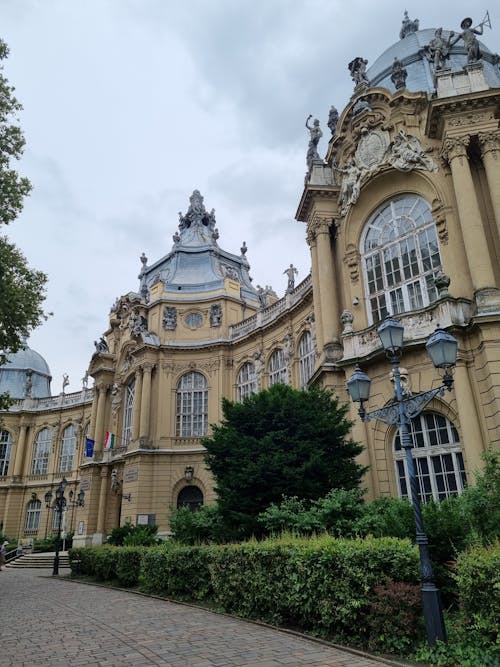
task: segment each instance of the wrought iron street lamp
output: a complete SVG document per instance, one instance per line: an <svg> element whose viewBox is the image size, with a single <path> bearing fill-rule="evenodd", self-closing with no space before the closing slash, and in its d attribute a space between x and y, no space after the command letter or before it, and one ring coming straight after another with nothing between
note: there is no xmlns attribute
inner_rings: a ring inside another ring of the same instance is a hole
<svg viewBox="0 0 500 667"><path fill-rule="evenodd" d="M60 559L59 555L61 538L63 513L66 509L67 503L64 493L68 481L64 477L59 484L55 492L55 500L52 502L53 495L51 490L47 491L44 497L47 508L52 508L57 514L57 534L55 546L55 553L52 576L59 574L59 563ZM69 492L71 505L83 506L84 502L85 492L81 489L75 501L73 499L74 491Z"/></svg>
<svg viewBox="0 0 500 667"><path fill-rule="evenodd" d="M416 542L419 548L422 589L422 603L428 643L432 646L437 640L446 641L446 633L443 616L440 592L434 582L427 537L424 528L414 461L412 453L413 443L410 431L411 420L418 416L437 395L443 395L445 387L449 392L454 384L451 369L455 366L458 346L456 339L438 326L428 339L426 348L435 367L444 370L442 385L431 390L413 394L404 391L401 379L400 366L403 344L404 326L397 320L389 316L378 328L378 333L387 357L392 362L395 395L391 402L383 408L367 413L363 404L369 400L371 378L357 365L353 374L347 381L347 387L352 400L361 404L358 411L362 421L376 420L399 428L401 443L404 450L410 483L411 499L413 508L416 532Z"/></svg>

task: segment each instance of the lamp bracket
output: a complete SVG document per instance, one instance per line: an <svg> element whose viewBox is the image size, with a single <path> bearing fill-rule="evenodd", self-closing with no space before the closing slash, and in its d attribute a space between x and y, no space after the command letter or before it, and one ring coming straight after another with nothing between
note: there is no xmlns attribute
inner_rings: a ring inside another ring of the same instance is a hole
<svg viewBox="0 0 500 667"><path fill-rule="evenodd" d="M437 388L415 394L407 398L402 401L405 418L409 421L419 415L432 400L438 395L444 395L444 387L441 386ZM399 424L399 402L395 399L392 403L380 409L367 413L365 417L365 421L375 420L390 425L395 425Z"/></svg>

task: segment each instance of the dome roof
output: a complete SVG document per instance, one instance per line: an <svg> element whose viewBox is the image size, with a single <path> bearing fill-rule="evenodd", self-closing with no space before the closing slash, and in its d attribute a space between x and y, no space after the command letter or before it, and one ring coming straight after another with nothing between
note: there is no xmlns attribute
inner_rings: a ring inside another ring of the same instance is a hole
<svg viewBox="0 0 500 667"><path fill-rule="evenodd" d="M51 376L49 366L43 357L38 352L26 346L14 354L10 356L6 364L0 367L0 393L7 392L13 399L22 399L30 396L36 398L48 397L51 395L50 388Z"/></svg>
<svg viewBox="0 0 500 667"><path fill-rule="evenodd" d="M382 86L394 92L395 87L391 80L392 65L395 58L401 61L407 71L406 88L412 92L424 92L433 93L435 89L431 65L425 54L424 48L428 45L435 36L436 28L413 31L382 53L367 70L367 75L371 86ZM498 67L498 57L489 50L484 44L480 41L484 74L487 84L492 88L500 87L500 71ZM451 48L447 66L452 71L460 71L467 63L467 53L461 39ZM442 36L446 41L450 35L450 31L442 30Z"/></svg>
<svg viewBox="0 0 500 667"><path fill-rule="evenodd" d="M214 210L207 212L201 194L196 189L190 197L190 205L185 215L179 214L179 222L178 229L173 236L174 244L170 253L150 266L146 264L148 258L142 257L143 266L140 276L140 294L147 296L149 289L159 281L163 282L164 292L174 299L179 298L182 293L205 293L219 291L224 292L225 279L230 278L239 282L241 299L255 307L259 306L258 292L251 283L249 272L250 267L246 258L247 247L244 242L239 256L222 250L217 242L219 235L216 225Z"/></svg>

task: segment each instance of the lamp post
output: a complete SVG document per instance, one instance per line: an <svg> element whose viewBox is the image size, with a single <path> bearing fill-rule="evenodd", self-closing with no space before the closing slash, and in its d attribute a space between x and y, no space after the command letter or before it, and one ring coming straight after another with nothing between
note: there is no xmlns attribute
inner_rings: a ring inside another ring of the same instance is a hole
<svg viewBox="0 0 500 667"><path fill-rule="evenodd" d="M392 364L395 394L393 399L386 407L367 413L364 406L370 395L370 377L357 365L353 374L347 381L347 387L352 400L361 403L358 412L363 422L373 419L399 428L401 443L404 450L409 478L416 533L416 541L419 550L422 587L422 605L428 643L432 646L437 640L446 641L446 635L440 593L434 582L427 537L424 530L423 520L418 491L418 484L412 452L413 444L409 426L412 419L420 415L427 405L438 395L443 395L445 387L450 392L454 381L450 370L455 366L458 344L455 338L439 327L431 334L425 346L435 367L444 370L441 386L428 391L412 394L405 393L401 382L400 359L402 354L404 327L398 320L388 316L378 328L378 333L387 357Z"/></svg>
<svg viewBox="0 0 500 667"><path fill-rule="evenodd" d="M67 502L64 496L64 492L67 485L67 481L64 477L59 484L55 492L55 500L52 502L53 495L51 490L47 491L45 495L45 501L46 507L54 509L57 513L57 534L55 548L55 553L52 576L59 575L59 558L63 513L67 506ZM76 502L72 500L72 493L70 492L71 503L74 503L79 506L83 506L85 493L82 488L78 494Z"/></svg>

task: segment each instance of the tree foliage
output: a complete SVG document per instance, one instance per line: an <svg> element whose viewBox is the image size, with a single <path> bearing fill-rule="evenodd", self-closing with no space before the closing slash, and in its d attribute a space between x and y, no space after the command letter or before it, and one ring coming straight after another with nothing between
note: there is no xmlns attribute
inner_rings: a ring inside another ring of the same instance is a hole
<svg viewBox="0 0 500 667"><path fill-rule="evenodd" d="M238 403L223 400L223 419L220 425L213 425L213 435L202 440L207 452L206 461L215 478L219 507L226 521L236 529L235 538L261 532L262 528L255 517L272 503L279 502L284 496L316 501L334 488L352 489L359 485L364 469L353 460L362 450L362 446L354 442L348 436L352 424L346 417L348 406L339 404L338 399L329 391L316 387L305 391L293 389L286 385L277 384Z"/></svg>
<svg viewBox="0 0 500 667"><path fill-rule="evenodd" d="M30 268L22 252L4 236L0 236L0 365L5 363L7 355L15 352L21 348L24 337L44 319L42 304L45 298L45 286L47 278L43 273ZM0 224L7 225L17 218L23 207L23 200L31 192L31 185L28 179L19 175L12 165L12 161L20 159L24 149L25 141L22 130L17 123L17 113L23 108L14 96L14 89L3 74L3 61L8 57L9 51L5 42L0 39ZM9 404L5 396L0 396L0 408L5 408Z"/></svg>

